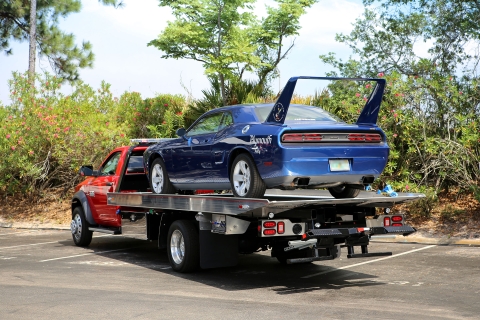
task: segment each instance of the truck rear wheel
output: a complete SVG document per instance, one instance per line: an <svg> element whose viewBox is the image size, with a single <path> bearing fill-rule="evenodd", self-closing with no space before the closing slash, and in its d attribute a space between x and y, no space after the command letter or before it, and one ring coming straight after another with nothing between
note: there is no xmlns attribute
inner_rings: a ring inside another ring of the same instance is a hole
<svg viewBox="0 0 480 320"><path fill-rule="evenodd" d="M76 245L82 247L86 247L91 243L92 237L93 232L89 230L88 226L88 222L86 220L85 215L82 208L78 206L79 207L75 207L72 213L71 230L73 240Z"/></svg>
<svg viewBox="0 0 480 320"><path fill-rule="evenodd" d="M178 220L173 222L169 229L167 241L167 251L169 260L173 270L184 273L192 272L198 269L200 260L199 251L199 237L197 229L192 221L184 220Z"/></svg>

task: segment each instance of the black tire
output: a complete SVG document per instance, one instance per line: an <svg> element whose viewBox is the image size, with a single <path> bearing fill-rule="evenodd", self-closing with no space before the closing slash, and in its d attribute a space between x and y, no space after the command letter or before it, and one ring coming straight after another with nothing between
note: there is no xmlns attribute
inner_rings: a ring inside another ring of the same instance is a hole
<svg viewBox="0 0 480 320"><path fill-rule="evenodd" d="M359 195L360 191L360 189L354 188L347 185L342 186L334 187L328 189L331 195L335 198L355 198Z"/></svg>
<svg viewBox="0 0 480 320"><path fill-rule="evenodd" d="M199 243L199 235L197 229L192 221L186 220L176 220L170 226L167 239L167 253L172 269L178 272L185 273L192 272L198 269L200 260ZM182 249L182 237L183 239L183 252Z"/></svg>
<svg viewBox="0 0 480 320"><path fill-rule="evenodd" d="M73 241L74 241L75 245L82 247L86 247L90 244L92 240L92 236L93 232L89 230L89 225L86 219L82 208L78 206L73 209L72 216L71 229Z"/></svg>
<svg viewBox="0 0 480 320"><path fill-rule="evenodd" d="M175 189L171 183L168 176L163 160L160 158L156 158L153 162L150 169L149 176L149 180L150 186L152 193L161 194L175 194Z"/></svg>
<svg viewBox="0 0 480 320"><path fill-rule="evenodd" d="M230 175L230 180L233 194L237 197L252 198L261 198L265 194L266 186L264 182L260 176L252 159L249 155L242 153L235 158L232 164ZM237 177L235 181L235 176Z"/></svg>

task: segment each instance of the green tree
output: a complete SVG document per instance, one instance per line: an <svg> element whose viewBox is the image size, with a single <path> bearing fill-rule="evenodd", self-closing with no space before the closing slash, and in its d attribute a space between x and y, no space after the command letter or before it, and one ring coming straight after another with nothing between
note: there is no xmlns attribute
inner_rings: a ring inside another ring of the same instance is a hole
<svg viewBox="0 0 480 320"><path fill-rule="evenodd" d="M65 17L72 13L79 12L81 8L81 0L36 0L36 33L35 40L39 55L47 58L57 75L64 79L72 81L79 78L78 68L92 67L94 57L91 44L88 42L83 42L81 46L77 46L74 41L74 35L61 31L58 26L60 17ZM11 40L23 42L24 41L29 41L30 27L30 0L0 0L0 48L8 55L13 53L10 44ZM99 0L100 3L117 7L121 6L122 2L118 0Z"/></svg>
<svg viewBox="0 0 480 320"><path fill-rule="evenodd" d="M260 20L253 14L253 4L256 0L178 0L174 1L160 0L160 6L169 6L172 10L176 20L168 23L167 28L155 39L148 44L154 46L163 52L162 58L191 59L203 63L207 75L218 78L223 105L228 103L227 90L228 83L234 84L241 82L246 71L255 73L259 76L258 86L263 87L268 77L275 69L280 61L285 58L292 47L293 43L285 49L285 38L298 34L300 16L317 0L276 0L278 8L267 7L268 16Z"/></svg>
<svg viewBox="0 0 480 320"><path fill-rule="evenodd" d="M379 7L366 9L364 15L355 21L351 34L336 36L337 41L347 44L356 56L345 61L337 59L333 52L319 57L335 68L334 75L347 76L387 77L387 86L380 118L380 126L386 130L391 151L384 178L397 181L410 182L440 190L453 185L467 189L473 187L479 175L480 149L480 133L478 121L480 114L480 88L477 74L478 57L467 52L466 43L479 45L477 32L459 16L459 12L467 13L458 1L403 1L387 0ZM333 105L342 108L349 107L349 99L353 99L355 88L346 89L331 86ZM430 45L428 52L418 50L417 44ZM375 1L363 1L369 5ZM450 14L444 9L449 8Z"/></svg>
<svg viewBox="0 0 480 320"><path fill-rule="evenodd" d="M421 35L423 39L432 41L429 51L431 58L441 70L451 72L459 67L466 67L465 71L473 71L478 64L478 53L467 48L477 48L480 40L480 25L478 22L480 15L480 2L477 0L385 0L364 0L364 5L372 5L376 3L380 3L379 12L382 18L391 26L398 25L405 25L404 20L409 20L413 17L422 20L422 24ZM467 64L467 62L472 62L473 59L473 64Z"/></svg>

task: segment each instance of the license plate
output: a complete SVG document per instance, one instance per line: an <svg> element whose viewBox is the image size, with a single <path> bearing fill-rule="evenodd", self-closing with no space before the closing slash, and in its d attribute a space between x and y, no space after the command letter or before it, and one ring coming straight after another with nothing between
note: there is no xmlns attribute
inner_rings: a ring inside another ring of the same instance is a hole
<svg viewBox="0 0 480 320"><path fill-rule="evenodd" d="M329 160L330 171L334 172L339 171L350 171L350 164L348 159L338 159L334 160Z"/></svg>

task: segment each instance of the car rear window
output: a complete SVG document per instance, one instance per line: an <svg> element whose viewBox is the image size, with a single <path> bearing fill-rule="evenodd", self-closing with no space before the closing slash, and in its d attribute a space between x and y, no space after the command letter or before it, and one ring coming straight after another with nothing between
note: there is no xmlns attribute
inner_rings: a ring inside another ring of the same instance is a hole
<svg viewBox="0 0 480 320"><path fill-rule="evenodd" d="M287 113L285 121L323 121L342 122L337 117L331 114L319 107L309 106L304 106L290 105ZM261 122L264 122L274 106L264 106L255 108L255 111L257 116Z"/></svg>
<svg viewBox="0 0 480 320"><path fill-rule="evenodd" d="M141 155L131 155L127 167L127 173L142 173L144 172L143 161L143 156Z"/></svg>

